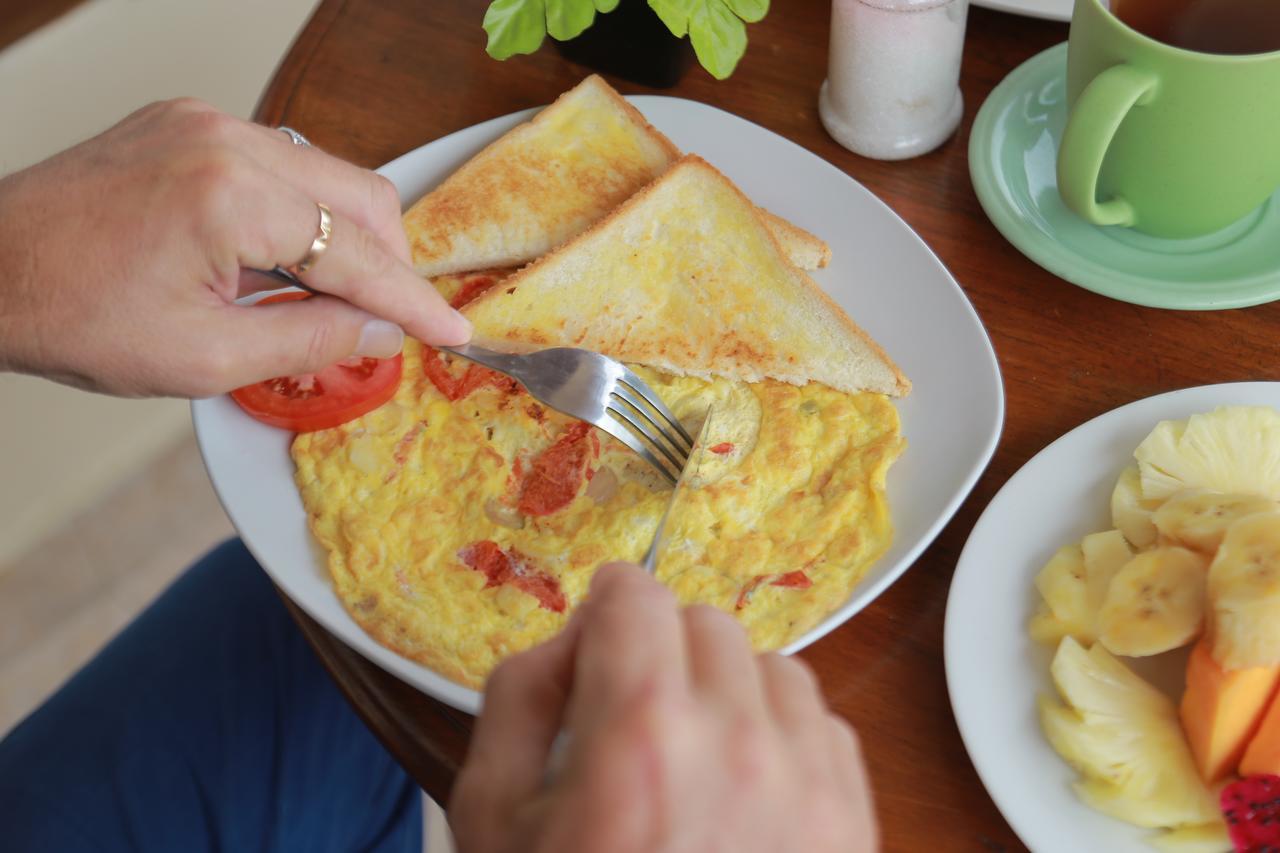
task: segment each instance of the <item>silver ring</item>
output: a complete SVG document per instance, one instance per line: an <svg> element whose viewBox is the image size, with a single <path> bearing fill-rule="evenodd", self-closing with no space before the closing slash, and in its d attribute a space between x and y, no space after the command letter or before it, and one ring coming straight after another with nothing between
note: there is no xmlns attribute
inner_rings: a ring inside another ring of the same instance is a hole
<svg viewBox="0 0 1280 853"><path fill-rule="evenodd" d="M294 145L311 147L311 144L307 138L297 131L287 126L279 126L276 129L288 135Z"/></svg>

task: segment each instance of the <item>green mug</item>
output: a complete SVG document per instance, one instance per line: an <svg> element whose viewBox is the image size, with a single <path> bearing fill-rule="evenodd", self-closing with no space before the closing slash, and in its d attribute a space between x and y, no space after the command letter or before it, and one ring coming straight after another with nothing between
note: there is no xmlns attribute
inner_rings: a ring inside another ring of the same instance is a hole
<svg viewBox="0 0 1280 853"><path fill-rule="evenodd" d="M1145 36L1116 18L1102 0L1076 0L1069 34L1067 84L1069 116L1057 157L1058 189L1067 207L1091 223L1129 227L1158 237L1183 238L1209 234L1236 222L1263 204L1280 185L1280 51L1247 55L1207 54L1173 47Z"/></svg>

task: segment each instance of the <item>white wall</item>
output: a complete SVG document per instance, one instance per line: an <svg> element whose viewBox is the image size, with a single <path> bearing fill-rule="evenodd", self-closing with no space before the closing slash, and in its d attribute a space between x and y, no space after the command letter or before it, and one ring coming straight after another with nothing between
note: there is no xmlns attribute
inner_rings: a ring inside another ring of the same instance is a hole
<svg viewBox="0 0 1280 853"><path fill-rule="evenodd" d="M8 174L105 129L132 110L154 100L183 95L198 96L231 113L247 118L272 72L313 8L315 0L94 0L0 52L0 174ZM27 377L0 376L0 568L66 522L190 429L187 404L176 400L123 401L93 395Z"/></svg>

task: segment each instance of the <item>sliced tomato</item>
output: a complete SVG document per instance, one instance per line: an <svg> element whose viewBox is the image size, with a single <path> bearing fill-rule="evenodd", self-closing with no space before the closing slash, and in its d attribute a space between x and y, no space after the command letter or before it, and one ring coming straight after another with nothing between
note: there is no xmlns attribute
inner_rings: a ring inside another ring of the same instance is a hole
<svg viewBox="0 0 1280 853"><path fill-rule="evenodd" d="M735 603L735 610L740 610L750 603L752 597L758 587L767 582L772 586L796 589L806 589L812 587L812 581L802 569L790 572L774 575L756 575L742 588Z"/></svg>
<svg viewBox="0 0 1280 853"><path fill-rule="evenodd" d="M589 476L590 459L599 454L599 444L588 423L579 421L570 426L555 443L542 452L534 461L527 477L517 508L523 513L532 516L544 516L555 512L571 503Z"/></svg>
<svg viewBox="0 0 1280 853"><path fill-rule="evenodd" d="M509 584L538 600L540 606L562 614L568 605L558 580L554 577L535 568L529 558L514 549L503 550L496 542L485 540L468 545L458 552L458 557L466 565L486 576L485 589Z"/></svg>
<svg viewBox="0 0 1280 853"><path fill-rule="evenodd" d="M799 589L806 589L812 587L812 581L803 570L798 570L778 575L772 582L771 580L771 585L781 587Z"/></svg>
<svg viewBox="0 0 1280 853"><path fill-rule="evenodd" d="M742 588L735 603L735 610L742 610L750 601L752 596L757 588L768 579L768 575L756 575Z"/></svg>
<svg viewBox="0 0 1280 853"><path fill-rule="evenodd" d="M520 392L520 386L513 379L495 371L473 364L468 364L461 373L455 374L440 352L425 346L422 355L422 362L424 373L447 400L457 402L484 385L491 385L501 391L514 394Z"/></svg>
<svg viewBox="0 0 1280 853"><path fill-rule="evenodd" d="M720 455L724 455L733 452L735 445L730 442L723 442L708 448L710 452Z"/></svg>
<svg viewBox="0 0 1280 853"><path fill-rule="evenodd" d="M307 432L335 427L369 412L391 399L398 389L402 371L402 355L389 359L351 358L315 373L274 378L231 391L231 397L243 410L259 421L298 432ZM308 298L310 294L290 292L269 297L256 304L262 305Z"/></svg>
<svg viewBox="0 0 1280 853"><path fill-rule="evenodd" d="M450 302L451 307L455 309L461 309L493 287L497 280L494 276L487 275L475 275L465 280L459 290Z"/></svg>

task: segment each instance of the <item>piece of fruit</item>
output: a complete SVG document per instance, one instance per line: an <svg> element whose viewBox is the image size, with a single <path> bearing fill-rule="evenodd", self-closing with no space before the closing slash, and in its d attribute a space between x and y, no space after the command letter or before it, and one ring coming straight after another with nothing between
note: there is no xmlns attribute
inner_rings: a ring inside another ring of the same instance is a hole
<svg viewBox="0 0 1280 853"><path fill-rule="evenodd" d="M1191 652L1186 671L1186 686L1180 706L1180 716L1187 741L1202 779L1211 784L1234 772L1244 751L1256 732L1280 681L1280 667L1262 667L1227 671L1213 658L1207 638L1198 642Z"/></svg>
<svg viewBox="0 0 1280 853"><path fill-rule="evenodd" d="M1202 556L1185 548L1165 547L1143 552L1132 558L1112 579L1098 616L1099 640L1112 653L1135 657L1159 654L1189 643L1202 631L1205 611L1206 563Z"/></svg>
<svg viewBox="0 0 1280 853"><path fill-rule="evenodd" d="M1043 599L1042 606L1027 628L1035 640L1055 644L1064 636L1073 636L1089 644L1095 639L1093 611L1089 608L1083 553L1079 545L1061 547L1035 577L1035 584Z"/></svg>
<svg viewBox="0 0 1280 853"><path fill-rule="evenodd" d="M1141 478L1141 493L1144 499L1162 501L1183 490L1204 488L1223 493L1253 494L1280 501L1280 413L1269 407L1257 406L1221 407L1210 413L1192 415L1187 421L1165 421L1158 424L1135 451Z"/></svg>
<svg viewBox="0 0 1280 853"><path fill-rule="evenodd" d="M1209 569L1207 589L1214 656L1227 670L1280 664L1280 511L1247 515L1230 526Z"/></svg>
<svg viewBox="0 0 1280 853"><path fill-rule="evenodd" d="M1243 776L1262 774L1280 775L1280 694L1272 698L1256 732L1250 740L1236 771Z"/></svg>
<svg viewBox="0 0 1280 853"><path fill-rule="evenodd" d="M1062 640L1051 666L1051 674L1065 705L1046 696L1039 699L1041 726L1054 749L1085 777L1074 786L1081 798L1099 811L1140 826L1167 828L1211 823L1219 818L1214 798L1199 777L1170 699L1145 682L1098 644L1088 651L1070 637Z"/></svg>
<svg viewBox="0 0 1280 853"><path fill-rule="evenodd" d="M1220 807L1226 822L1230 838L1236 850L1258 853L1280 849L1280 777L1272 775L1256 775L1241 779L1225 787L1220 794Z"/></svg>
<svg viewBox="0 0 1280 853"><path fill-rule="evenodd" d="M1200 551L1211 556L1217 551L1228 528L1238 519L1255 513L1277 510L1277 503L1267 498L1254 495L1224 494L1203 490L1191 490L1173 495L1150 517L1160 535L1175 544Z"/></svg>
<svg viewBox="0 0 1280 853"><path fill-rule="evenodd" d="M1111 502L1112 522L1134 548L1143 548L1156 543L1157 531L1152 519L1155 502L1144 500L1141 491L1141 480L1139 470L1135 464L1125 469L1120 476L1112 493Z"/></svg>
<svg viewBox="0 0 1280 853"><path fill-rule="evenodd" d="M1225 853L1232 850L1232 842L1224 821L1220 820L1214 823L1183 827L1152 836L1147 839L1155 848L1165 853Z"/></svg>
<svg viewBox="0 0 1280 853"><path fill-rule="evenodd" d="M1076 635L1081 632L1073 632L1071 626L1056 617L1046 604L1042 602L1036 612L1029 621L1027 627L1028 633L1032 640L1045 645L1056 646L1064 637Z"/></svg>
<svg viewBox="0 0 1280 853"><path fill-rule="evenodd" d="M1057 551L1034 580L1045 603L1028 623L1028 632L1034 640L1055 646L1065 636L1071 636L1086 645L1094 644L1098 635L1098 614L1112 578L1130 559L1133 553L1122 533L1116 530L1086 535L1078 546L1065 546Z"/></svg>
<svg viewBox="0 0 1280 853"><path fill-rule="evenodd" d="M402 354L387 359L353 357L325 368L316 373L279 377L239 388L230 392L231 398L250 416L267 424L298 432L307 432L336 427L374 410L392 398L398 390L402 373ZM285 292L265 298L254 304L260 306L306 299L310 294L299 292Z"/></svg>
<svg viewBox="0 0 1280 853"><path fill-rule="evenodd" d="M1112 578L1133 558L1133 552L1123 534L1118 529L1086 535L1081 542L1081 546L1085 567L1089 613L1095 618L1106 597Z"/></svg>

